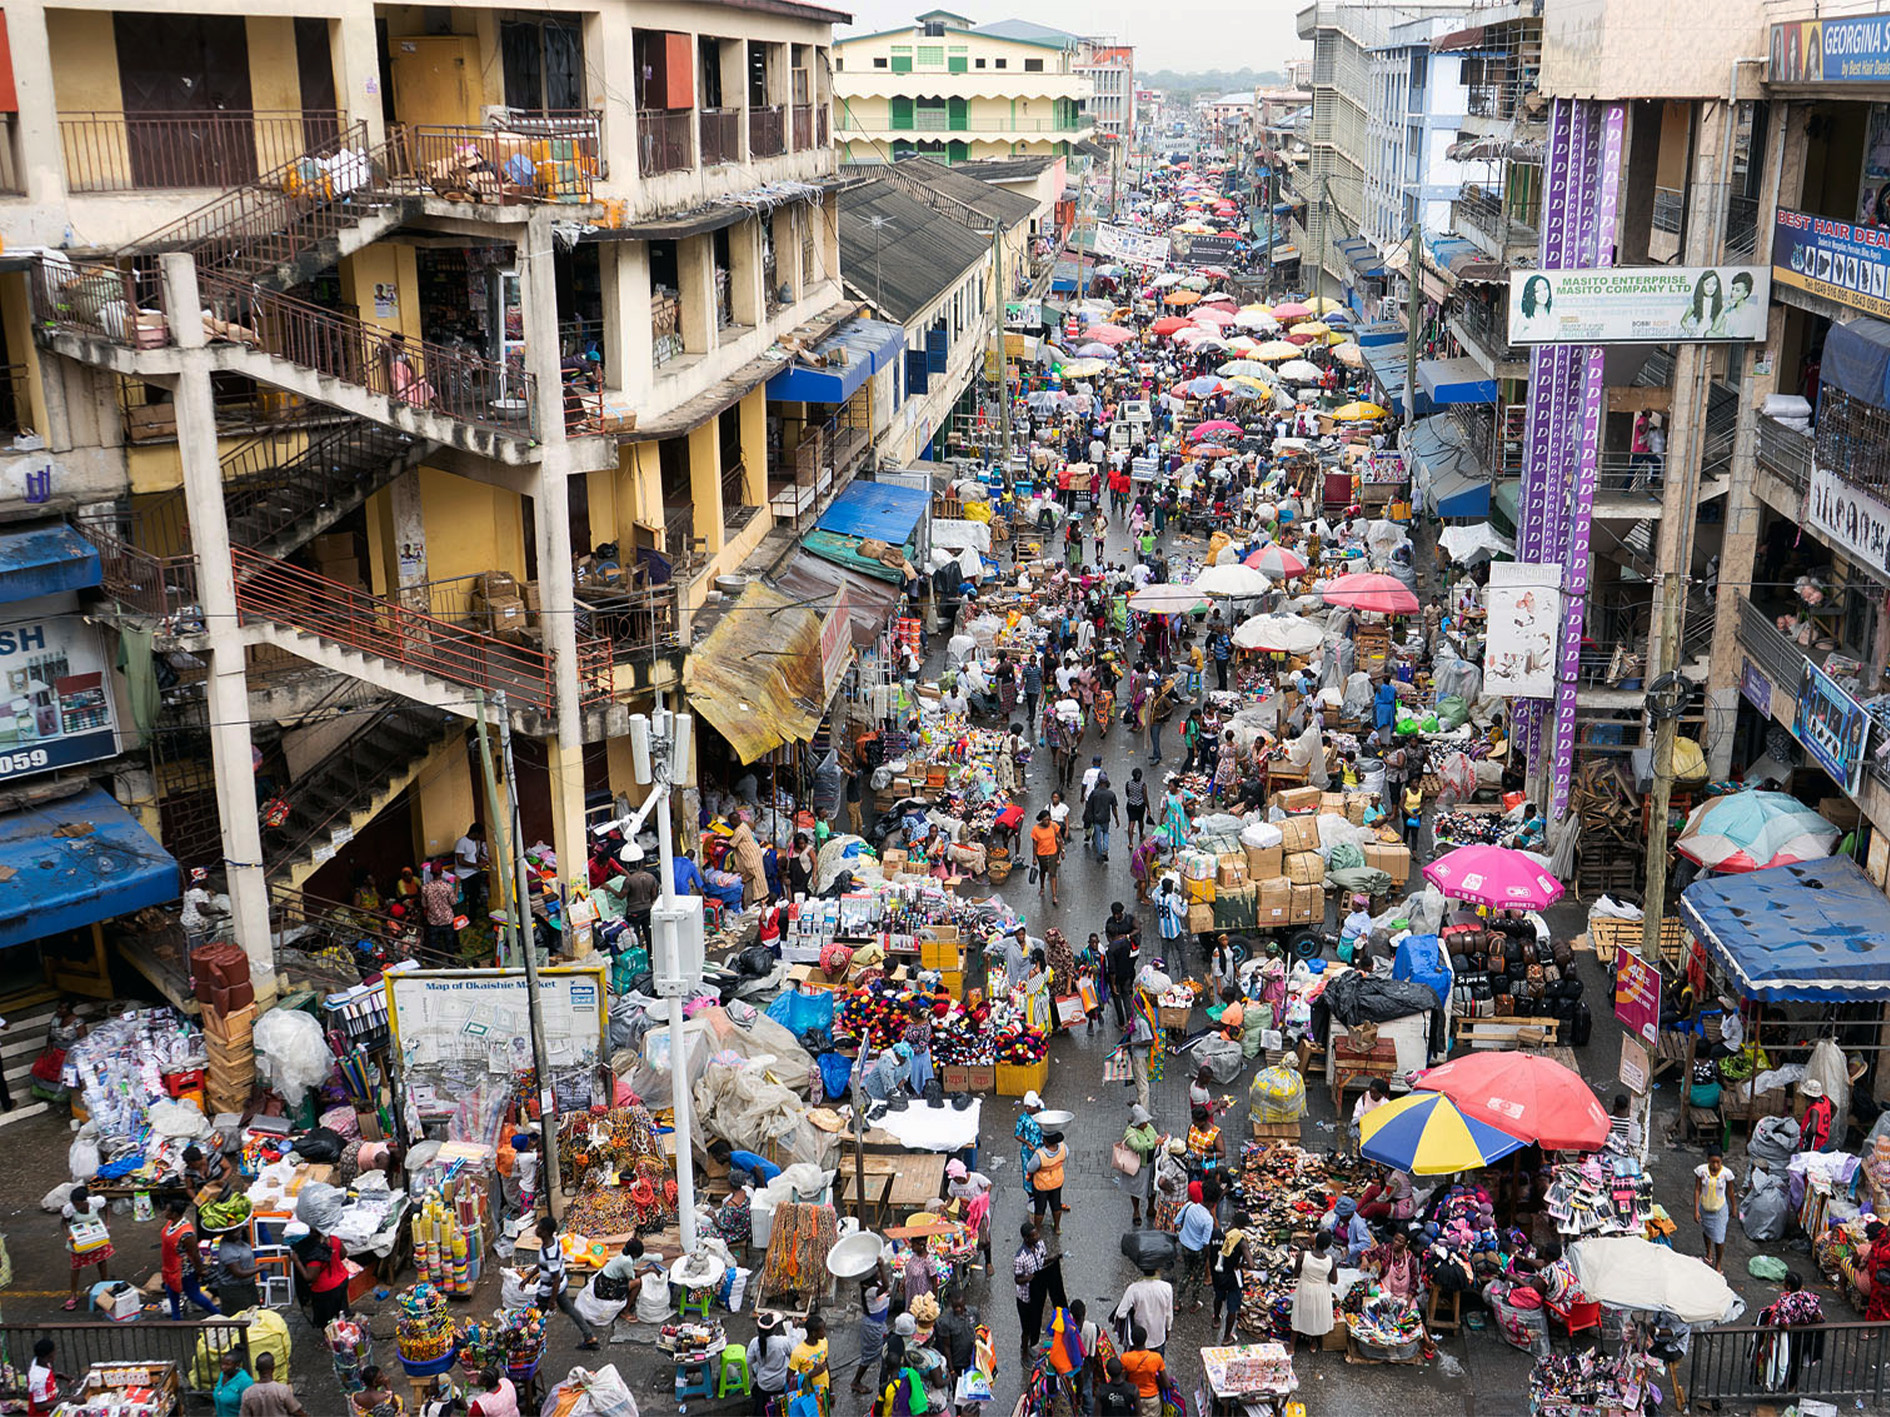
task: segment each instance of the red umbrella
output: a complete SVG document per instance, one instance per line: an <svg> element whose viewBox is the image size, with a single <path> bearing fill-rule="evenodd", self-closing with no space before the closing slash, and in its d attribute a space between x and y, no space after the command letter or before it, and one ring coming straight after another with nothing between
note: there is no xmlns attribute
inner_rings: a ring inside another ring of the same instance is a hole
<svg viewBox="0 0 1890 1417"><path fill-rule="evenodd" d="M1226 447L1212 444L1204 444L1192 448L1193 456L1212 458L1232 455L1233 450Z"/></svg>
<svg viewBox="0 0 1890 1417"><path fill-rule="evenodd" d="M1609 1134L1609 1117L1581 1076L1546 1056L1518 1051L1477 1052L1420 1073L1414 1080L1415 1088L1444 1094L1466 1116L1552 1150L1594 1151L1601 1147Z"/></svg>
<svg viewBox="0 0 1890 1417"><path fill-rule="evenodd" d="M1300 556L1277 544L1270 544L1244 558L1244 563L1276 580L1285 580L1304 574L1307 568L1306 563Z"/></svg>
<svg viewBox="0 0 1890 1417"><path fill-rule="evenodd" d="M1393 576L1374 573L1354 573L1337 577L1323 587L1323 597L1327 604L1341 605L1361 610L1390 614L1414 614L1420 609L1418 598Z"/></svg>
<svg viewBox="0 0 1890 1417"><path fill-rule="evenodd" d="M1193 322L1182 316L1171 315L1158 318L1150 327L1153 333L1158 336L1172 335L1178 331L1190 327Z"/></svg>
<svg viewBox="0 0 1890 1417"><path fill-rule="evenodd" d="M1085 333L1084 339L1096 341L1115 346L1128 342L1133 336L1131 331L1118 325L1105 323L1090 327Z"/></svg>

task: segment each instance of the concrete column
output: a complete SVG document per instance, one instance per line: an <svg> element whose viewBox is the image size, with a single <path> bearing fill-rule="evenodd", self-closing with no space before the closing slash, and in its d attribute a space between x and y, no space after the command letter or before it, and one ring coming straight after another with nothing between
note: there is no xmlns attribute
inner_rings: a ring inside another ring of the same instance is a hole
<svg viewBox="0 0 1890 1417"><path fill-rule="evenodd" d="M186 253L161 256L164 308L183 364L174 391L179 453L201 605L213 644L208 653L207 704L226 880L236 938L250 959L252 974L265 983L274 973L274 959L253 766L244 649L238 626L231 548L225 510L211 379L211 357L206 350L194 261Z"/></svg>
<svg viewBox="0 0 1890 1417"><path fill-rule="evenodd" d="M389 485L389 530L395 569L395 599L420 613L429 611L426 587L428 576L427 538L419 469L408 469Z"/></svg>
<svg viewBox="0 0 1890 1417"><path fill-rule="evenodd" d="M710 235L697 235L676 242L681 314L681 326L685 351L690 354L706 353L714 347L717 333L713 245Z"/></svg>
<svg viewBox="0 0 1890 1417"><path fill-rule="evenodd" d="M386 137L374 5L358 0L349 6L331 30L338 105L347 112L350 121L365 121L370 145L378 144Z"/></svg>
<svg viewBox="0 0 1890 1417"><path fill-rule="evenodd" d="M765 323L764 278L762 270L760 221L769 219L765 216L740 223L730 229L730 265L731 305L734 324L739 326L758 327Z"/></svg>
<svg viewBox="0 0 1890 1417"><path fill-rule="evenodd" d="M547 746L555 845L566 880L580 879L584 864L582 742L572 547L570 534L569 483L576 462L564 427L557 327L558 316L551 230L554 211L535 212L517 249L526 344L526 366L537 382L541 455L535 502L542 636L551 667L556 708L553 739Z"/></svg>

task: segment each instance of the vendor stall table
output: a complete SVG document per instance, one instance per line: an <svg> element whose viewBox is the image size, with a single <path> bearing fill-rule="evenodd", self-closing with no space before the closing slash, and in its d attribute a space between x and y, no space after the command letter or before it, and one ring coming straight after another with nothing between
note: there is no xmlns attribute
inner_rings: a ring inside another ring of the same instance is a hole
<svg viewBox="0 0 1890 1417"><path fill-rule="evenodd" d="M1350 1087L1367 1087L1372 1079L1378 1077L1391 1078L1396 1072L1396 1043L1388 1038L1380 1038L1370 1050L1362 1052L1353 1048L1348 1039L1335 1028L1331 1040L1334 1068L1331 1095L1334 1110L1343 1115L1342 1104L1345 1091Z"/></svg>
<svg viewBox="0 0 1890 1417"><path fill-rule="evenodd" d="M1209 1417L1264 1417L1283 1417L1288 1400L1299 1387L1286 1346L1278 1343L1262 1343L1228 1347L1205 1347L1200 1350L1205 1386L1200 1408Z"/></svg>
<svg viewBox="0 0 1890 1417"><path fill-rule="evenodd" d="M868 1207L882 1215L902 1216L910 1212L924 1209L927 1203L940 1197L944 1186L944 1173L947 1157L941 1153L922 1153L901 1150L897 1155L865 1155L863 1162ZM854 1202L855 1167L850 1159L842 1159L837 1165L837 1208L845 1214Z"/></svg>

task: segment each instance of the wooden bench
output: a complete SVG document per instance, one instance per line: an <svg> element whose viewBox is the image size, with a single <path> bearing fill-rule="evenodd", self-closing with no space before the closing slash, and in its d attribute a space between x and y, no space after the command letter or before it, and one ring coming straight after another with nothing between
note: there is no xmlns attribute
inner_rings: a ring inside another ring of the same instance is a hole
<svg viewBox="0 0 1890 1417"><path fill-rule="evenodd" d="M1560 1020L1550 1017L1494 1017L1478 1019L1464 1018L1458 1020L1455 1030L1455 1047L1469 1051L1510 1050L1540 1051L1556 1047Z"/></svg>

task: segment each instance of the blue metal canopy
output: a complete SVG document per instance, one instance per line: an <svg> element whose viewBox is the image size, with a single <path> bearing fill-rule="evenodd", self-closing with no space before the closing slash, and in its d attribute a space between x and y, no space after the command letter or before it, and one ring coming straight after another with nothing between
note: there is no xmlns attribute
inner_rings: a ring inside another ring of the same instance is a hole
<svg viewBox="0 0 1890 1417"><path fill-rule="evenodd" d="M815 352L830 359L826 368L814 368L796 362L769 377L766 396L770 401L843 404L870 376L899 358L907 337L903 326L858 318L846 324L815 347ZM832 360L840 352L842 362Z"/></svg>
<svg viewBox="0 0 1890 1417"><path fill-rule="evenodd" d="M1682 892L1681 911L1686 924L1750 997L1767 1001L1864 1001L1890 998L1890 900L1851 858L1834 857L1698 881Z"/></svg>
<svg viewBox="0 0 1890 1417"><path fill-rule="evenodd" d="M181 891L176 862L111 795L95 786L78 794L43 806L0 815L0 933L0 947L25 943L177 899Z"/></svg>
<svg viewBox="0 0 1890 1417"><path fill-rule="evenodd" d="M856 481L844 489L818 521L818 530L838 535L881 540L896 548L909 542L926 509L930 497L926 490L883 483Z"/></svg>
<svg viewBox="0 0 1890 1417"><path fill-rule="evenodd" d="M1462 357L1448 360L1421 360L1418 365L1419 385L1435 404L1441 406L1457 404L1492 403L1497 399L1497 383L1473 359Z"/></svg>
<svg viewBox="0 0 1890 1417"><path fill-rule="evenodd" d="M101 583L100 561L96 548L64 521L53 521L14 528L0 535L0 601L12 602L95 586Z"/></svg>

